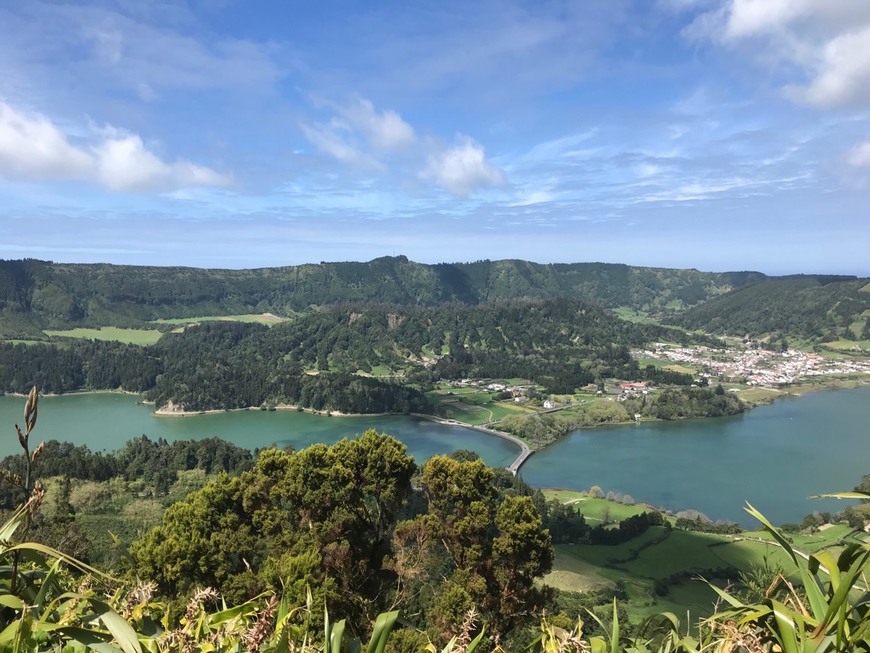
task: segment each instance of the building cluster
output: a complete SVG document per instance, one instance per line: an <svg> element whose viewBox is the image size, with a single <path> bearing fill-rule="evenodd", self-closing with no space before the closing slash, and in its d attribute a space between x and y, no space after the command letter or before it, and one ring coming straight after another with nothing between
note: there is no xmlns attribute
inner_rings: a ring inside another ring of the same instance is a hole
<svg viewBox="0 0 870 653"><path fill-rule="evenodd" d="M818 354L794 350L780 352L763 349L713 349L705 346L679 347L657 342L654 350L639 350L631 353L636 358L648 358L665 359L675 363L697 367L700 377L726 380L767 387L793 383L807 377L829 375L870 374L870 360L838 360L826 358Z"/></svg>

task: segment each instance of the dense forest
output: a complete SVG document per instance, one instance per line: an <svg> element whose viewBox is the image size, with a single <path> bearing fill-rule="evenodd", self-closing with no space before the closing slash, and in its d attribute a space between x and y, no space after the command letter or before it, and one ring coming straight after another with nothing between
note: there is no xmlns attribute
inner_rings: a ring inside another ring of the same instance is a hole
<svg viewBox="0 0 870 653"><path fill-rule="evenodd" d="M321 309L273 327L237 322L208 322L164 335L156 344L145 347L110 342L71 340L58 344L0 344L0 388L5 392L24 392L34 383L50 394L83 389L121 389L143 393L159 407L170 404L192 411L283 404L353 413L394 412L428 412L427 401L418 388L439 380L472 377L526 378L544 386L550 392L564 393L604 378L640 379L688 385L692 376L651 368L640 369L628 350L658 339L712 343L716 340L654 325L626 322L597 307L577 300L504 301L483 306L456 304L435 307L371 306L345 305ZM394 379L365 376L377 367L393 371Z"/></svg>

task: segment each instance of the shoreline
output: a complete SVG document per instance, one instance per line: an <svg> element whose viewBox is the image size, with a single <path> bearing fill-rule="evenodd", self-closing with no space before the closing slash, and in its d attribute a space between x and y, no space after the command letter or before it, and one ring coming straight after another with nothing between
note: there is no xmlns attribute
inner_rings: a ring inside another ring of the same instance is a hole
<svg viewBox="0 0 870 653"><path fill-rule="evenodd" d="M254 406L224 409L210 409L191 411L175 408L174 402L170 402L164 407L155 409L152 414L159 417L185 417L210 415L235 412L296 412L325 417L380 417L400 414L396 413L345 413L335 410L318 410L296 406L291 404L278 404L269 409L264 409L259 406ZM142 403L153 405L153 402L142 401ZM166 406L173 406L169 409Z"/></svg>

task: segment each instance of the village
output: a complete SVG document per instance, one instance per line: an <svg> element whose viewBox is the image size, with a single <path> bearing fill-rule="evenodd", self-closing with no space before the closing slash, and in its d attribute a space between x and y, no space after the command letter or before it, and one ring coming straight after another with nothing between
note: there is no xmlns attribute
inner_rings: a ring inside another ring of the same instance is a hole
<svg viewBox="0 0 870 653"><path fill-rule="evenodd" d="M700 378L741 383L753 386L772 387L797 382L808 377L865 374L870 374L870 360L831 359L815 353L791 349L777 351L760 348L712 348L704 346L683 347L657 342L654 350L638 350L631 352L634 359L654 359L696 368Z"/></svg>

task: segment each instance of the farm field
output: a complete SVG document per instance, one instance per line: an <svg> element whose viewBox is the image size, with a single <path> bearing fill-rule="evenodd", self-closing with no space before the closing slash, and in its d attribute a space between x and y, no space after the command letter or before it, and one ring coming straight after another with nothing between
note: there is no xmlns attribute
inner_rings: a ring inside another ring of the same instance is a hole
<svg viewBox="0 0 870 653"><path fill-rule="evenodd" d="M122 342L126 344L141 345L150 345L156 343L163 334L155 329L134 329L111 327L102 327L98 328L78 328L66 330L44 330L45 334L52 337L60 337Z"/></svg>

